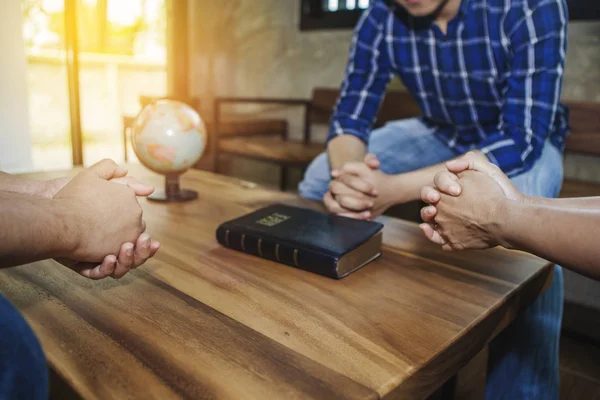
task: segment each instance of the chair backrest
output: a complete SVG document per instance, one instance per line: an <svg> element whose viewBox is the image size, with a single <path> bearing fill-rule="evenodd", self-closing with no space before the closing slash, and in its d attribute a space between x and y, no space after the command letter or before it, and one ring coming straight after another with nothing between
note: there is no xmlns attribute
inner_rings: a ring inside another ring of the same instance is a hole
<svg viewBox="0 0 600 400"><path fill-rule="evenodd" d="M571 131L566 143L566 151L571 152L582 153L600 156L600 103L595 102L575 101L567 101L563 103L569 108Z"/></svg>
<svg viewBox="0 0 600 400"><path fill-rule="evenodd" d="M422 115L418 104L407 91L392 90L387 92L376 117L375 127L379 127L390 121L414 117ZM314 124L328 124L340 93L340 89L326 88L314 88L311 102L312 104L310 122Z"/></svg>

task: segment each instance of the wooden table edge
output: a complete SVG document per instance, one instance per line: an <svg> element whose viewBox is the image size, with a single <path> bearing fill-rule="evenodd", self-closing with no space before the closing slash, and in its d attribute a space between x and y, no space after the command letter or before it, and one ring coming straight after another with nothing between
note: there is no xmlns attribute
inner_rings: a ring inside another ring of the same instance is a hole
<svg viewBox="0 0 600 400"><path fill-rule="evenodd" d="M546 264L521 285L511 290L509 294L474 321L444 347L444 351L437 354L428 361L414 373L408 376L391 391L382 394L382 399L406 399L425 398L431 395L474 357L515 319L519 312L535 301L552 283L554 274L554 264L546 261ZM479 330L478 334L464 335L463 332L472 329ZM444 365L446 359L458 360L457 362ZM522 290L525 288L532 288L532 290Z"/></svg>

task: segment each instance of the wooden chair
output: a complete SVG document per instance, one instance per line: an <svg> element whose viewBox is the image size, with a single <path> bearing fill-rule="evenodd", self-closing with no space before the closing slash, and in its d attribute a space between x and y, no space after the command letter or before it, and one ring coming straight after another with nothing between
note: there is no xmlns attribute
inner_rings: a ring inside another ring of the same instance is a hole
<svg viewBox="0 0 600 400"><path fill-rule="evenodd" d="M245 98L222 97L214 100L214 137L212 151L214 155L214 169L217 173L220 169L219 162L221 153L272 163L280 166L280 189L285 191L287 184L287 169L293 167L305 169L315 157L325 150L323 143L314 143L311 136L312 126L328 124L339 95L339 89L317 88L313 91L312 100L292 99ZM238 105L240 104L279 105L301 107L304 113L304 121L301 141L290 140L287 122L280 120L258 120L222 121L222 110L225 105ZM401 91L390 91L386 96L379 111L375 127L380 126L389 121L417 116L421 114L420 109L409 93Z"/></svg>

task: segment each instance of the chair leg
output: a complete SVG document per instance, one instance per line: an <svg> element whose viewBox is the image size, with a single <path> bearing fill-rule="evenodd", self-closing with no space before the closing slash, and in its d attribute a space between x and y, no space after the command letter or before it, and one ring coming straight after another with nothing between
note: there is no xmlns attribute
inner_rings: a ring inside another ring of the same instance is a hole
<svg viewBox="0 0 600 400"><path fill-rule="evenodd" d="M220 172L220 158L218 154L216 154L214 155L213 168L213 172L217 174L221 173Z"/></svg>
<svg viewBox="0 0 600 400"><path fill-rule="evenodd" d="M287 177L288 167L284 166L283 165L280 169L280 189L281 191L285 191L287 187Z"/></svg>
<svg viewBox="0 0 600 400"><path fill-rule="evenodd" d="M128 134L127 136L128 131L127 127L124 127L123 132L123 136L124 154L124 162L127 163L128 161Z"/></svg>

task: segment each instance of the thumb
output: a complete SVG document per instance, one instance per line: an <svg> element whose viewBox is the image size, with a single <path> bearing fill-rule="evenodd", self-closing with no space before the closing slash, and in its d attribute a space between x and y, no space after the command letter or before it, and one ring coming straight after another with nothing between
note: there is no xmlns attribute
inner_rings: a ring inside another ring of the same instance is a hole
<svg viewBox="0 0 600 400"><path fill-rule="evenodd" d="M124 177L127 173L127 167L118 165L112 160L108 159L104 159L93 165L86 170L99 178L106 180L109 180L115 178L119 178Z"/></svg>
<svg viewBox="0 0 600 400"><path fill-rule="evenodd" d="M369 153L364 157L364 161L367 165L368 166L373 169L378 169L380 166L380 162L375 154L371 153Z"/></svg>
<svg viewBox="0 0 600 400"><path fill-rule="evenodd" d="M342 171L342 173L347 173L356 175L360 177L362 177L370 171L368 167L363 163L353 162L349 163L347 163L343 166Z"/></svg>
<svg viewBox="0 0 600 400"><path fill-rule="evenodd" d="M109 181L127 186L133 190L137 196L147 196L153 193L155 189L152 185L148 185L143 183L132 177L124 177L120 178L114 178Z"/></svg>
<svg viewBox="0 0 600 400"><path fill-rule="evenodd" d="M451 172L455 174L466 171L466 170L470 169L470 164L469 160L462 158L449 161L446 164L447 169Z"/></svg>

